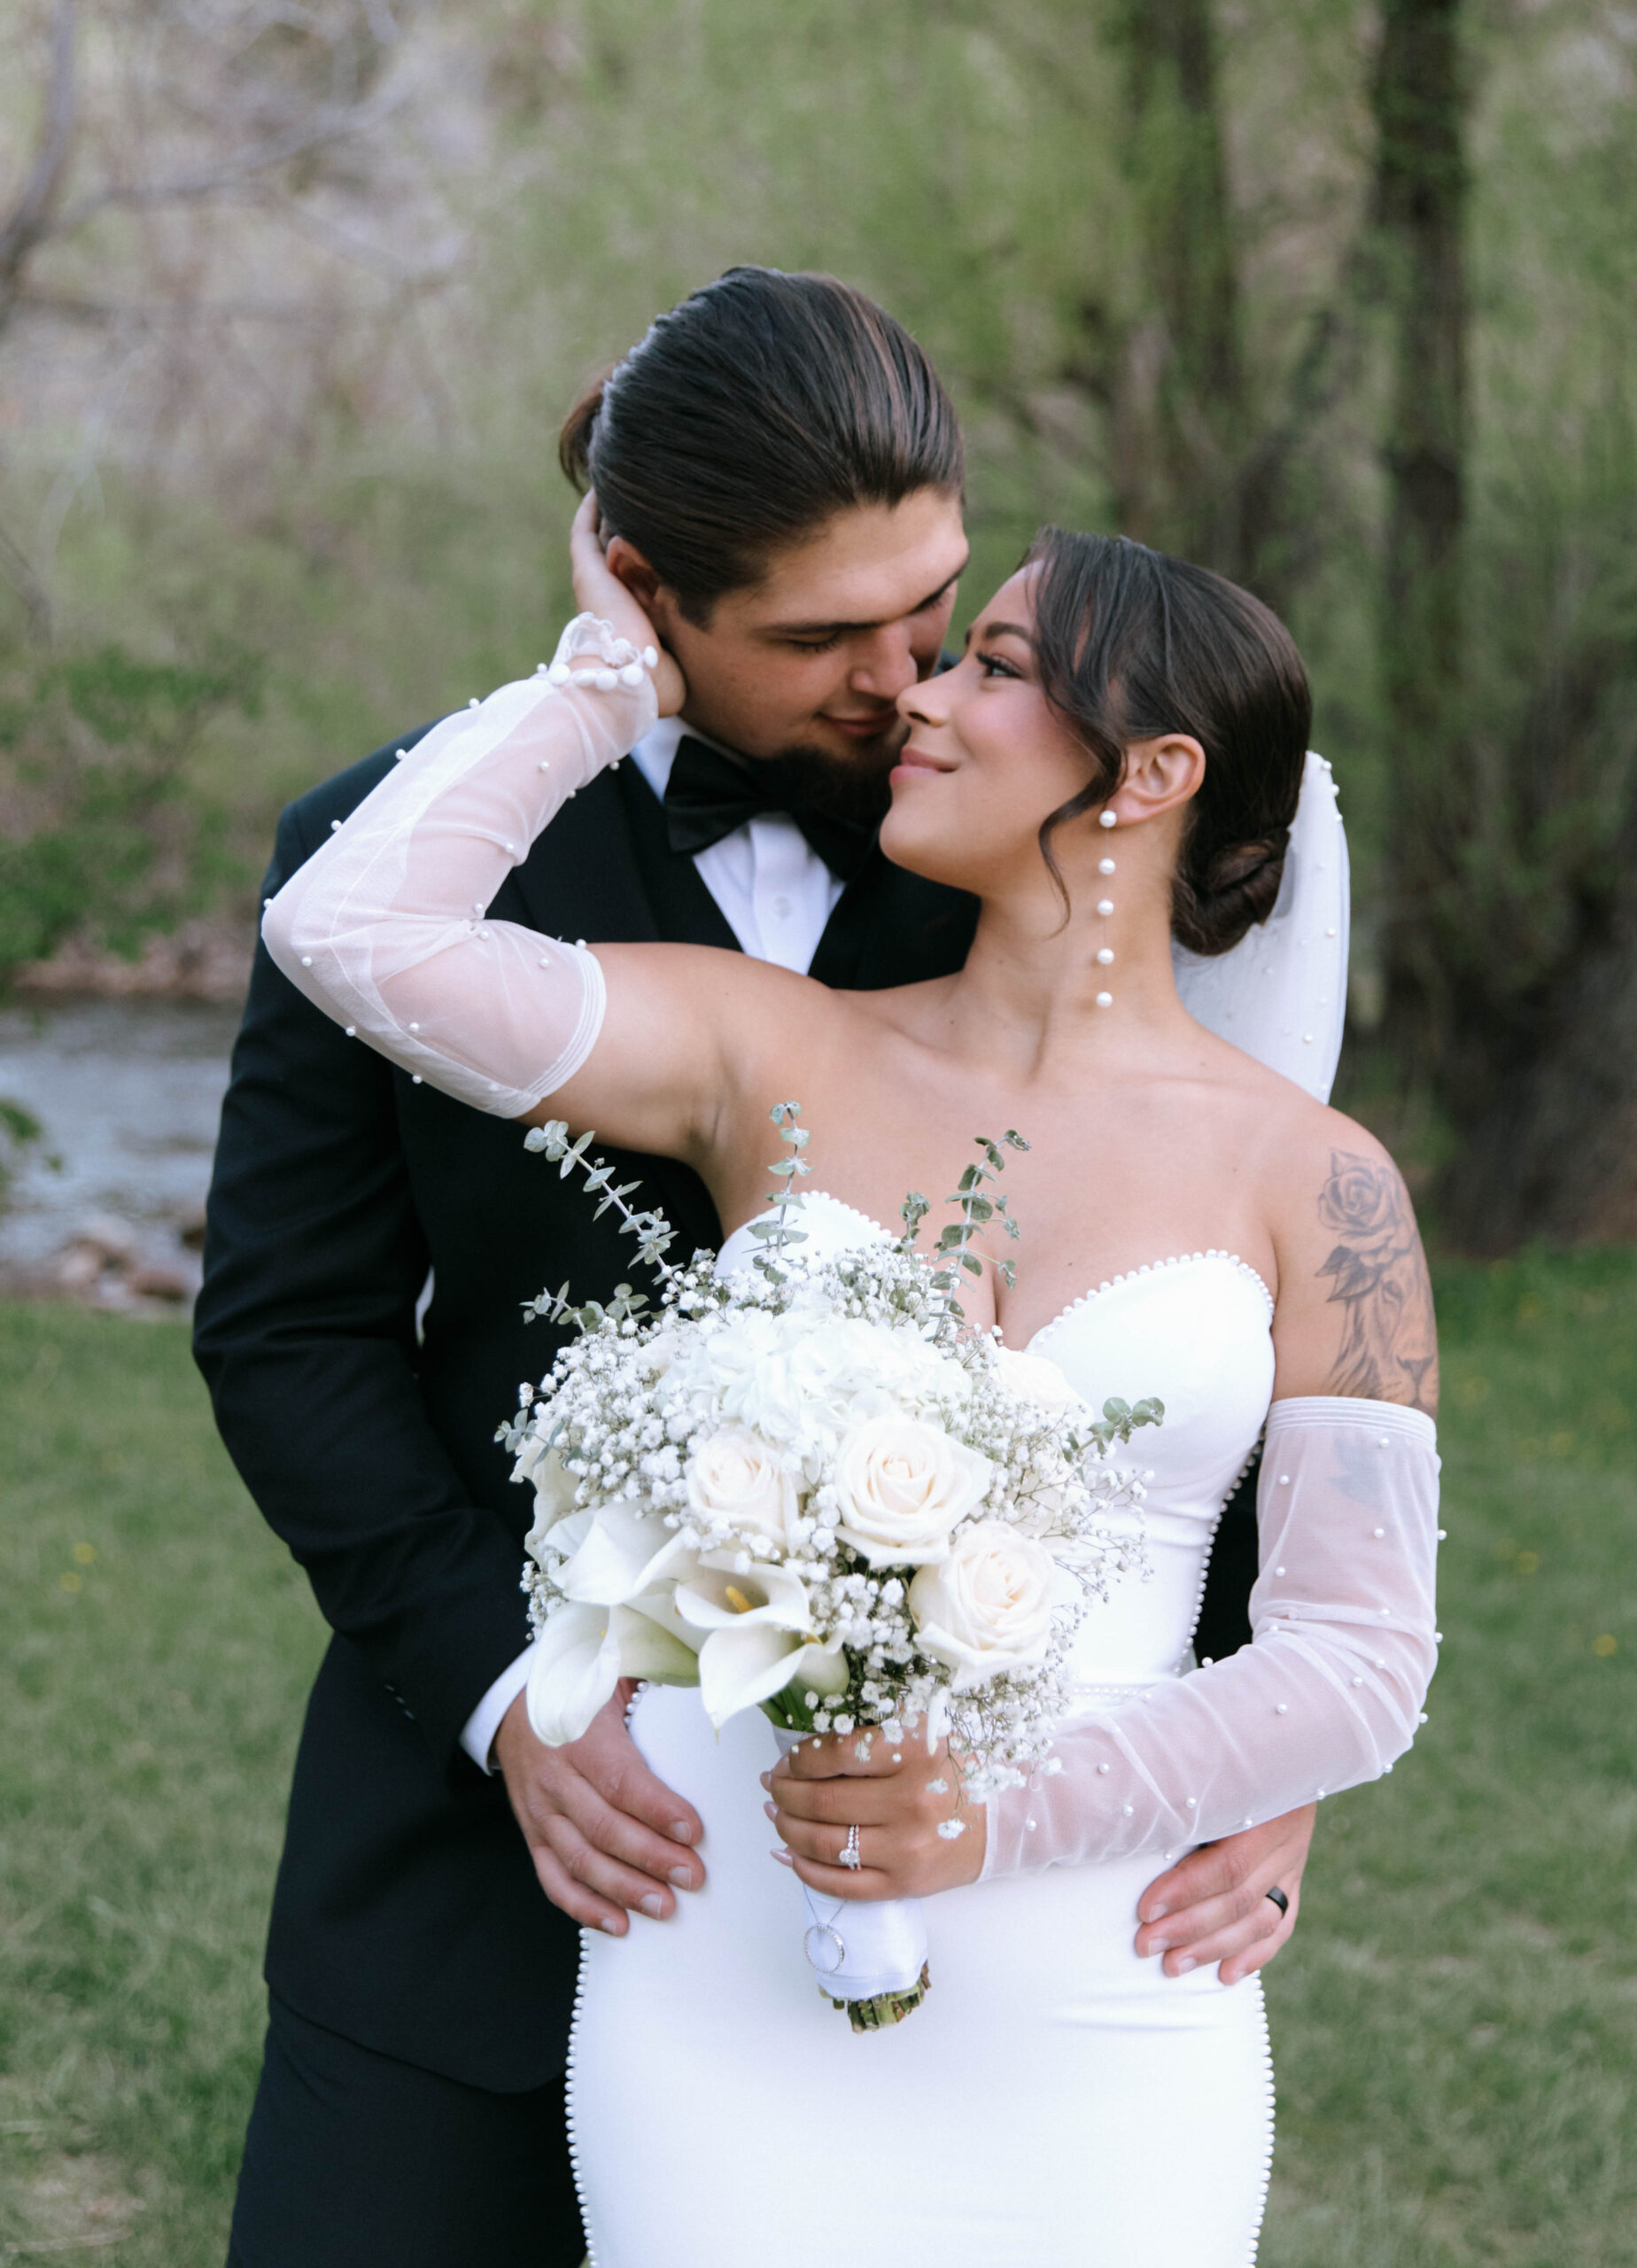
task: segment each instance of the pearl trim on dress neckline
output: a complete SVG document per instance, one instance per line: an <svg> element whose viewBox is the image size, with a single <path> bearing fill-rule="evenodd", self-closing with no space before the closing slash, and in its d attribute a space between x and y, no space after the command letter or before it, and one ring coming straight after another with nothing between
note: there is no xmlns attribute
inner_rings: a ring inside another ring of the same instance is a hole
<svg viewBox="0 0 1637 2268"><path fill-rule="evenodd" d="M1075 1298L1035 1332L1028 1343L1031 1347L1074 1314L1106 1294L1126 1285L1163 1270L1209 1261L1220 1262L1239 1271L1256 1285L1265 1300L1270 1318L1276 1309L1274 1295L1261 1273L1237 1255L1217 1247L1170 1256L1111 1277Z"/></svg>
<svg viewBox="0 0 1637 2268"><path fill-rule="evenodd" d="M1223 1262L1250 1278L1262 1293L1271 1319L1276 1307L1274 1294L1258 1270L1237 1255L1218 1247L1168 1256L1113 1276L1076 1297L1036 1330L1024 1344L1028 1349L1079 1310L1126 1285L1166 1270L1211 1261ZM891 1233L881 1222L826 1190L816 1190L804 1193L809 1204L816 1199L850 1216L881 1237L891 1240ZM769 1210L752 1218L769 1218Z"/></svg>

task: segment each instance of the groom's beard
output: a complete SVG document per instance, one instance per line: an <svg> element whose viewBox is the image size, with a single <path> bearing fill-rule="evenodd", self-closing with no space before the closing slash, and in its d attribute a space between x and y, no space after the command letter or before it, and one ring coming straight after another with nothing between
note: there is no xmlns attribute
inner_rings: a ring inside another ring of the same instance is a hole
<svg viewBox="0 0 1637 2268"><path fill-rule="evenodd" d="M797 744L772 757L755 760L756 773L778 788L780 802L807 809L818 815L873 829L883 820L891 802L889 774L909 728L896 724L892 731L877 740L859 743L855 754L842 757L820 748Z"/></svg>

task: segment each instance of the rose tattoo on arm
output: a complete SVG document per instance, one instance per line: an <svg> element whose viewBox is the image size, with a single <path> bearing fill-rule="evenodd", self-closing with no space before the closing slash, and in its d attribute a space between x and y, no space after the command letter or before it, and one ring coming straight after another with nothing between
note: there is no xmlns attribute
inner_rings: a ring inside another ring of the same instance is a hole
<svg viewBox="0 0 1637 2268"><path fill-rule="evenodd" d="M1344 1330L1335 1367L1333 1390L1341 1394L1403 1402L1432 1415L1438 1393L1437 1348L1431 1285L1424 1254L1401 1177L1393 1167L1355 1153L1331 1151L1330 1176L1317 1202L1321 1223L1338 1239L1317 1274L1332 1281L1327 1301L1344 1305Z"/></svg>

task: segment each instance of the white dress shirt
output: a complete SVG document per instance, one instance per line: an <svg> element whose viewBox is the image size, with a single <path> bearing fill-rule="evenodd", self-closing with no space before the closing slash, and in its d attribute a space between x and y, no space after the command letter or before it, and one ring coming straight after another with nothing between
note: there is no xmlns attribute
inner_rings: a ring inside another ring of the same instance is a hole
<svg viewBox="0 0 1637 2268"><path fill-rule="evenodd" d="M695 868L747 953L800 973L806 973L842 888L788 815L767 812L694 856ZM533 1651L526 1648L489 1688L463 1728L461 1744L485 1773L492 1771L491 1751L500 1720L526 1682ZM685 734L707 739L677 718L663 718L632 750L630 758L662 802L680 741Z"/></svg>

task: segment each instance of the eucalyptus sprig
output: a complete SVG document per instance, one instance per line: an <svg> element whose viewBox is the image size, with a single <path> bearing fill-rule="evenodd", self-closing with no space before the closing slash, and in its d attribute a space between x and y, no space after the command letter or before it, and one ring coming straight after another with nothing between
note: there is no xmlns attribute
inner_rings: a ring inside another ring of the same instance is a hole
<svg viewBox="0 0 1637 2268"><path fill-rule="evenodd" d="M984 1259L969 1249L976 1238L988 1232L989 1223L999 1218L1008 1237L1015 1240L1020 1235L1005 1195L985 1196L983 1185L997 1181L1005 1166L1004 1148L1027 1152L1030 1145L1014 1130L1008 1130L998 1142L988 1137L974 1137L981 1160L963 1170L958 1189L946 1201L958 1208L960 1218L942 1229L935 1252L944 1261L932 1278L945 1301L945 1315L951 1329L966 1319L957 1296L961 1271L981 1278ZM900 1211L905 1224L905 1246L911 1245L931 1205L920 1192L911 1192ZM1007 1288L1015 1286L1015 1269L1011 1262L991 1262Z"/></svg>
<svg viewBox="0 0 1637 2268"><path fill-rule="evenodd" d="M1106 1451L1115 1441L1128 1444L1134 1431L1143 1426L1163 1423L1164 1402L1157 1397L1147 1397L1130 1406L1121 1397L1110 1397L1103 1404L1103 1418L1075 1436L1083 1444L1089 1441Z"/></svg>
<svg viewBox="0 0 1637 2268"><path fill-rule="evenodd" d="M788 1225L788 1216L804 1207L805 1196L795 1187L795 1179L811 1175L811 1168L803 1154L811 1138L808 1130L799 1126L800 1105L792 1101L775 1105L768 1115L792 1153L770 1167L778 1185L767 1193L768 1202L777 1208L774 1219L752 1222L749 1232L761 1247L754 1258L752 1265L772 1283L781 1285L787 1278L776 1263L787 1248L808 1241L805 1231Z"/></svg>
<svg viewBox="0 0 1637 2268"><path fill-rule="evenodd" d="M618 1234L632 1234L638 1239L637 1257L668 1281L679 1273L663 1257L676 1236L666 1217L656 1210L634 1211L625 1200L641 1185L638 1181L615 1185L612 1168L601 1156L588 1161L586 1153L595 1136L590 1130L570 1144L567 1122L555 1121L530 1130L524 1140L525 1149L559 1165L560 1178L568 1179L577 1168L584 1173L586 1193L600 1198L594 1219L613 1208L622 1216ZM544 1319L554 1324L571 1321L588 1332L608 1319L618 1323L633 1317L650 1303L647 1296L621 1283L607 1304L591 1301L579 1308L570 1304L567 1281L555 1294L545 1293L524 1305L524 1320Z"/></svg>

